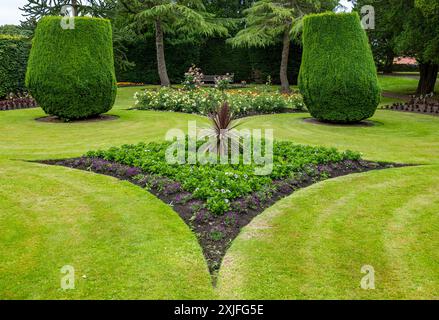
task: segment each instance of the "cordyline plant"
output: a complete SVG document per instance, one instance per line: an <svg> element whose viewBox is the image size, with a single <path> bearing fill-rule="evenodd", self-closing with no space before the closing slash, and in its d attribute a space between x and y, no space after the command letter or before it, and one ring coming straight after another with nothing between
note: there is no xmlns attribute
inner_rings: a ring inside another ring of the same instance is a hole
<svg viewBox="0 0 439 320"><path fill-rule="evenodd" d="M171 36L178 37L181 41L190 42L194 42L197 36L227 36L228 32L227 25L232 24L232 20L216 18L213 14L207 12L202 0L118 0L124 11L129 14L133 22L131 25L138 33L146 33L151 27L155 31L158 72L162 86L170 86L170 82L168 77L165 59L164 38Z"/></svg>
<svg viewBox="0 0 439 320"><path fill-rule="evenodd" d="M239 152L240 142L240 137L235 129L240 123L236 122L234 118L230 108L228 102L223 102L219 107L219 108L209 115L209 117L212 123L211 128L207 130L208 134L207 135L208 139L213 137L216 144L217 155L220 156L228 155L229 145L232 152Z"/></svg>

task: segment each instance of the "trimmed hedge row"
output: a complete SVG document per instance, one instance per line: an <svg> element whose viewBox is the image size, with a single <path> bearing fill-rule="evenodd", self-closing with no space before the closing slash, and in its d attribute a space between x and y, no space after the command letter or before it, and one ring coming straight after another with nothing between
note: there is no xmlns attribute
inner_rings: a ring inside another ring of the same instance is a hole
<svg viewBox="0 0 439 320"><path fill-rule="evenodd" d="M15 94L20 92L25 91L25 82L26 66L29 53L31 47L31 43L29 39L25 37L0 34L0 99L11 93Z"/></svg>
<svg viewBox="0 0 439 320"><path fill-rule="evenodd" d="M182 44L176 45L166 44L166 49L169 53L166 58L169 77L173 83L180 83L184 79L184 74L193 63L199 66L205 74L219 74L234 73L234 78L237 82L242 81L264 83L270 75L274 84L279 83L279 74L281 50L280 45L263 48L237 49L226 44L224 39L215 38L206 40L203 44ZM133 46L127 46L128 50L127 55L129 60L137 65L127 70L116 69L116 78L120 82L151 83L149 84L159 83L159 78L157 73L155 44L153 38L136 42ZM299 71L302 52L300 46L296 44L291 44L288 71L289 82L296 85ZM4 65L13 65L20 66L14 70L22 70L20 74L14 71L13 76L21 74L21 87L12 92L24 90L24 80L30 47L30 41L28 41L26 51L21 55L10 55L11 59L18 58L16 62ZM8 82L2 80L1 84Z"/></svg>
<svg viewBox="0 0 439 320"><path fill-rule="evenodd" d="M60 23L62 17L45 17L38 23L33 41L33 45L29 59L26 84L33 96L46 113L68 120L85 118L101 114L111 109L114 103L117 89L114 68L111 25L109 21L104 19L84 17L75 17L75 29L62 29Z"/></svg>
<svg viewBox="0 0 439 320"><path fill-rule="evenodd" d="M225 39L219 38L211 38L200 44L165 44L166 61L168 74L172 83L179 83L183 81L184 74L193 63L200 68L204 74L213 74L222 75L228 73L234 73L234 78L236 82L242 81L264 83L270 75L274 84L279 83L279 74L282 45L271 46L263 48L233 48L225 43ZM138 82L154 84L160 83L157 72L155 47L154 38L139 41L127 46L127 54L128 60L135 63L136 67L126 70L116 69L118 81L129 82ZM291 84L296 84L300 66L301 54L301 47L296 44L291 44L288 71L289 80Z"/></svg>
<svg viewBox="0 0 439 320"><path fill-rule="evenodd" d="M380 101L380 90L373 58L366 34L362 27L357 13L324 13L307 16L304 20L303 41L303 58L299 78L300 91L303 95L305 103L312 116L320 120L336 122L355 122L372 117Z"/></svg>

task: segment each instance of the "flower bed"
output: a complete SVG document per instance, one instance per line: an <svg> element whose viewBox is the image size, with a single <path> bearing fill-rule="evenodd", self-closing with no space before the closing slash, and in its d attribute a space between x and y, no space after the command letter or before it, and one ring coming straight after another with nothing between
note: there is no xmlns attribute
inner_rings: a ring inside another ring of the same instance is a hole
<svg viewBox="0 0 439 320"><path fill-rule="evenodd" d="M361 160L359 154L351 151L339 152L334 149L297 145L290 142L274 142L273 172L266 176L258 176L254 174L255 165L231 164L188 165L168 164L165 159L165 152L170 143L156 143L128 145L103 151L91 151L81 158L61 160L43 161L43 163L61 165L113 176L131 182L148 190L170 205L195 232L202 247L210 270L214 274L218 269L222 259L230 243L237 235L242 227L246 225L258 214L281 198L313 183L332 177L358 172L395 166L395 164L378 163Z"/></svg>
<svg viewBox="0 0 439 320"><path fill-rule="evenodd" d="M432 94L431 96L419 97L413 97L410 101L402 103L395 103L391 105L386 105L382 107L384 109L398 111L408 112L412 112L426 114L439 116L439 101L432 99Z"/></svg>
<svg viewBox="0 0 439 320"><path fill-rule="evenodd" d="M37 107L37 103L36 102L30 95L26 94L23 94L19 95L9 95L7 99L5 100L0 100L0 111L13 110L20 109L33 108Z"/></svg>
<svg viewBox="0 0 439 320"><path fill-rule="evenodd" d="M285 95L266 91L256 92L244 90L229 90L223 92L219 90L205 88L193 90L181 90L166 88L162 88L158 90L146 90L135 94L136 103L134 108L142 110L159 110L192 113L207 115L215 110L222 102L227 101L229 104L235 117L239 117L256 114L265 114L286 112L303 111L306 109L300 94Z"/></svg>

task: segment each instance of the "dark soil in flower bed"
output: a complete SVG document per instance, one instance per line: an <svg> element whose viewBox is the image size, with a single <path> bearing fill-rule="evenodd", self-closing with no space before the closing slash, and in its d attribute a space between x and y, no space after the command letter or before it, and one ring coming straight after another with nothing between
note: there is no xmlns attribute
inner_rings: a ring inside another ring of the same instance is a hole
<svg viewBox="0 0 439 320"><path fill-rule="evenodd" d="M364 120L359 122L349 123L341 123L333 122L321 121L317 119L313 118L304 118L303 121L309 123L321 125L334 126L358 127L370 127L374 126L378 123L377 122L369 120Z"/></svg>
<svg viewBox="0 0 439 320"><path fill-rule="evenodd" d="M115 120L119 118L118 116L112 115L99 115L97 116L85 119L73 120L67 121L56 116L47 116L34 119L37 120L35 121L54 123L79 122L95 122L102 121Z"/></svg>
<svg viewBox="0 0 439 320"><path fill-rule="evenodd" d="M300 110L289 108L285 108L278 110L275 112L270 113L264 112L251 111L246 113L246 114L237 116L233 119L240 119L253 116L257 116L275 114L294 113L305 113L309 112L305 110Z"/></svg>
<svg viewBox="0 0 439 320"><path fill-rule="evenodd" d="M64 166L111 176L127 181L146 189L173 208L193 231L196 235L201 246L214 282L223 257L231 243L243 227L249 223L253 218L282 198L291 194L295 191L325 179L366 171L406 166L402 164L374 162L361 160L346 160L336 163L329 163L318 165L311 165L293 178L276 180L272 182L273 187L269 193L254 192L246 196L232 200L230 210L222 215L211 214L204 206L205 201L193 198L192 193L183 190L180 183L165 177L144 173L141 169L97 158L83 157L71 159L39 161L44 164Z"/></svg>

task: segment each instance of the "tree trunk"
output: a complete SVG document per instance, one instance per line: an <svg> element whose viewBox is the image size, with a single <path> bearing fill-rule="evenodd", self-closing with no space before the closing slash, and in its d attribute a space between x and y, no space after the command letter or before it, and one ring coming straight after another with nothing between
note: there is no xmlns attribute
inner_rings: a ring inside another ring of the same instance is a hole
<svg viewBox="0 0 439 320"><path fill-rule="evenodd" d="M290 45L289 28L287 28L284 33L283 36L283 43L282 56L280 68L281 93L290 93L290 91L287 72L289 53Z"/></svg>
<svg viewBox="0 0 439 320"><path fill-rule="evenodd" d="M385 63L383 67L383 73L386 74L392 74L393 70L393 66L394 56L395 58L394 52L390 49L389 49L386 54L386 59Z"/></svg>
<svg viewBox="0 0 439 320"><path fill-rule="evenodd" d="M438 64L434 64L430 62L426 63L422 63L419 65L420 73L420 81L419 79L418 87L416 93L418 95L423 95L428 94L434 92L435 85L438 74L439 66Z"/></svg>
<svg viewBox="0 0 439 320"><path fill-rule="evenodd" d="M77 4L77 0L72 0L71 3L73 12L73 16L76 16L74 17L78 16Z"/></svg>
<svg viewBox="0 0 439 320"><path fill-rule="evenodd" d="M163 31L161 27L161 22L160 20L156 20L155 24L156 32L156 45L157 63L159 76L160 78L161 86L170 86L170 83L167 71L165 59L164 46L163 35Z"/></svg>

